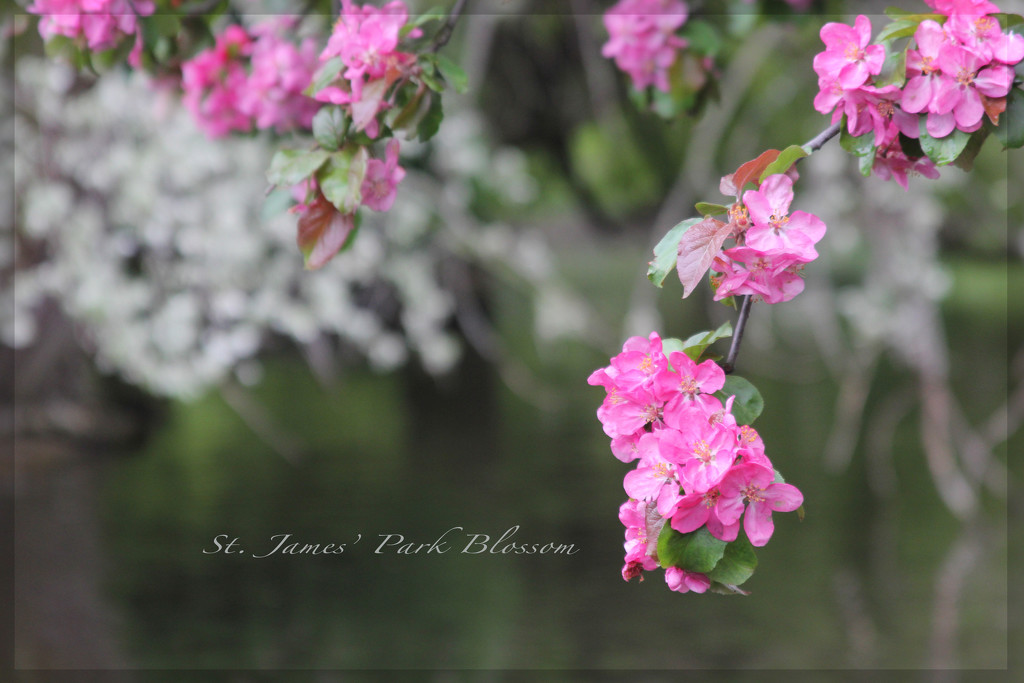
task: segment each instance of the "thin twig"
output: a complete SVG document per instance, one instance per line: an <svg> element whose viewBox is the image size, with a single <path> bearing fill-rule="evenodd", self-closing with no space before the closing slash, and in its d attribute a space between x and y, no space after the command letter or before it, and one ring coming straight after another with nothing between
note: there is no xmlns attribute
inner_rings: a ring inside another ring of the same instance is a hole
<svg viewBox="0 0 1024 683"><path fill-rule="evenodd" d="M443 46L447 44L451 37L455 26L463 11L466 5L468 0L457 0L441 29L437 33L430 51L435 53L439 51Z"/></svg>
<svg viewBox="0 0 1024 683"><path fill-rule="evenodd" d="M831 125L809 141L803 145L804 149L810 154L820 149L832 138L840 132L841 122L838 122Z"/></svg>
<svg viewBox="0 0 1024 683"><path fill-rule="evenodd" d="M726 374L733 372L744 330L750 311L752 300L752 295L745 295L742 301L730 349L726 359L721 365ZM802 146L810 154L822 148L827 142L838 134L841 126L841 122L837 122L824 130Z"/></svg>
<svg viewBox="0 0 1024 683"><path fill-rule="evenodd" d="M745 330L746 323L749 317L753 299L752 295L746 295L741 297L742 301L733 336L731 346L725 361L722 365L722 368L726 374L732 373L735 366L735 361L739 351L739 347Z"/></svg>

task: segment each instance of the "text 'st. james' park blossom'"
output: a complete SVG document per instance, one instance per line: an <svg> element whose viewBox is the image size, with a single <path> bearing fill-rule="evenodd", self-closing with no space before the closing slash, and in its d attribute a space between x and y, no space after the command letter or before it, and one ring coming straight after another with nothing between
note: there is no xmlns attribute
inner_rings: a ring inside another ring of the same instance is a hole
<svg viewBox="0 0 1024 683"><path fill-rule="evenodd" d="M97 52L111 49L117 46L125 36L135 36L138 28L138 17L153 15L156 6L152 0L35 0L26 8L29 13L40 15L39 33L46 40L59 35L84 42L84 47Z"/></svg>
<svg viewBox="0 0 1024 683"><path fill-rule="evenodd" d="M665 93L670 89L668 73L676 61L679 51L687 46L687 42L674 33L686 22L689 12L687 5L681 0L621 0L604 14L604 23L610 37L602 49L603 56L614 59L617 66L631 77L635 89L642 90L652 85Z"/></svg>
<svg viewBox="0 0 1024 683"><path fill-rule="evenodd" d="M597 412L618 458L636 465L624 478L623 487L629 498L620 508L620 520L626 528L624 579L629 580L661 566L666 568L666 581L673 591L702 593L712 587L729 592L741 592L733 585L725 587L719 579L734 579L742 573L730 558L720 566L701 560L694 566L672 565L673 544L699 543L721 550L732 542L763 546L772 534L771 511L796 510L803 500L794 486L774 483L775 473L758 433L748 425L739 425L733 413L734 395L723 404L721 397L726 384L724 372L712 359L697 363L686 353L672 350L666 359L663 338L654 331L647 337L630 337L609 364L591 374L589 384L605 388L607 398ZM628 439L634 445L628 457L623 457L622 439ZM669 554L659 557L659 547L667 533ZM741 524L749 537L739 537Z"/></svg>

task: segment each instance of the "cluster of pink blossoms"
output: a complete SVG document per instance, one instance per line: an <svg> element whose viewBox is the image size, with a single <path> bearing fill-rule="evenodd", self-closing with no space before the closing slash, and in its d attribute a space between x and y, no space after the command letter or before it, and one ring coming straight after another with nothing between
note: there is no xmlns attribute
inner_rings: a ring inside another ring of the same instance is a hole
<svg viewBox="0 0 1024 683"><path fill-rule="evenodd" d="M342 0L341 12L326 46L320 54L321 69L327 68L331 60L340 60L338 75L331 83L314 94L316 100L345 106L352 119L354 130L365 131L370 138L376 138L379 133L378 114L389 106L384 97L391 86L400 79L411 75L416 68L416 55L397 50L402 31L409 17L407 8L401 0L394 0L379 8L368 5L360 7L349 0ZM417 38L423 33L417 28L408 33L408 38Z"/></svg>
<svg viewBox="0 0 1024 683"><path fill-rule="evenodd" d="M1024 36L1003 32L996 18L989 15L1000 9L986 0L925 0L934 9L948 18L941 24L930 19L920 22L914 34L915 49L907 51L905 85L876 85L873 78L881 74L885 57L885 47L871 44L871 22L865 15L858 16L853 26L828 22L819 33L827 49L815 56L814 63L820 90L814 101L815 109L824 114L831 112L833 124L846 115L848 132L856 137L873 132L876 151L874 171L883 178L893 177L906 189L908 173L916 172L934 178L939 174L929 158L909 159L902 150L898 134L915 139L920 137L920 117L925 116L925 131L933 138L944 138L956 129L970 134L981 127L984 116L999 117L1014 79L1012 66L1024 59Z"/></svg>
<svg viewBox="0 0 1024 683"><path fill-rule="evenodd" d="M710 270L719 273L712 278L716 301L733 296L752 295L770 304L789 301L804 290L804 281L799 271L818 256L814 245L825 235L826 226L818 216L802 211L788 212L793 199L792 178L787 174L776 174L767 177L757 189L744 192L741 201L731 207L728 213L736 245L723 251L715 257ZM723 179L722 190L726 195L736 191L728 176Z"/></svg>
<svg viewBox="0 0 1024 683"><path fill-rule="evenodd" d="M45 41L58 34L75 40L84 39L84 47L94 51L103 51L116 47L124 37L136 35L138 28L137 17L153 15L155 8L153 0L34 0L33 4L26 8L28 12L40 15L39 32Z"/></svg>
<svg viewBox="0 0 1024 683"><path fill-rule="evenodd" d="M217 37L215 46L201 52L182 65L183 102L209 137L221 137L233 131L249 132L253 129L275 129L278 133L299 128L309 128L313 118L320 106L316 101L302 94L312 77L316 64L316 48L313 39L307 39L299 48L281 36L293 21L283 18L258 24L250 32L238 25L231 25Z"/></svg>
<svg viewBox="0 0 1024 683"><path fill-rule="evenodd" d="M726 378L721 368L711 360L697 364L683 352L664 353L660 335L652 332L648 338L634 337L627 340L621 353L611 359L610 365L591 374L588 384L603 386L608 394L597 413L615 456L624 462L637 462L636 468L625 476L624 487L630 499L620 507L620 519L626 528L624 580L630 579L658 566L657 540L665 523L684 535L704 527L714 537L727 543L737 539L741 518L746 535L753 546L765 546L773 532L772 511L795 511L804 501L797 487L776 481L776 473L764 450L764 444L753 427L738 425L731 412L733 397L724 404L713 394L722 389ZM708 576L675 567L666 570L666 580L672 590L704 592L712 583Z"/></svg>
<svg viewBox="0 0 1024 683"><path fill-rule="evenodd" d="M681 0L621 0L604 14L604 23L610 38L603 46L602 53L605 57L614 59L617 66L631 77L635 88L640 91L652 85L664 92L669 92L668 72L675 62L679 51L687 46L687 41L674 34L688 19L688 6Z"/></svg>

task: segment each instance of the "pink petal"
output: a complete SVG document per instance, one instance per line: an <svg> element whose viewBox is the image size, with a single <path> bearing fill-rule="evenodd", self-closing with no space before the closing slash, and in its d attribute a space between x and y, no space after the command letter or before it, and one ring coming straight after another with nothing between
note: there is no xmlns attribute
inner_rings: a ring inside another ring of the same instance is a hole
<svg viewBox="0 0 1024 683"><path fill-rule="evenodd" d="M803 495L795 486L782 482L769 485L762 494L768 504L773 511L781 511L788 512L798 509L803 503Z"/></svg>
<svg viewBox="0 0 1024 683"><path fill-rule="evenodd" d="M976 88L980 93L993 98L1003 97L1007 95L1013 82L1014 76L1013 70L1008 67L999 65L994 65L982 70L974 79L974 84Z"/></svg>
<svg viewBox="0 0 1024 683"><path fill-rule="evenodd" d="M687 533L697 530L707 522L711 509L703 504L703 495L695 493L683 496L679 503L676 511L671 518L671 527L681 533Z"/></svg>
<svg viewBox="0 0 1024 683"><path fill-rule="evenodd" d="M961 130L968 131L976 129L980 123L984 113L984 108L979 94L974 88L967 88L961 101L953 111L957 125Z"/></svg>
<svg viewBox="0 0 1024 683"><path fill-rule="evenodd" d="M906 112L913 113L918 113L926 110L930 104L933 98L933 78L929 76L919 75L911 78L904 87L901 105Z"/></svg>
<svg viewBox="0 0 1024 683"><path fill-rule="evenodd" d="M744 514L743 525L748 538L753 546L758 547L764 546L773 534L774 526L771 516L771 510L757 503L751 503Z"/></svg>
<svg viewBox="0 0 1024 683"><path fill-rule="evenodd" d="M955 127L955 120L953 112L943 114L938 114L932 113L928 114L926 124L926 130L928 134L934 138L942 138L950 134Z"/></svg>

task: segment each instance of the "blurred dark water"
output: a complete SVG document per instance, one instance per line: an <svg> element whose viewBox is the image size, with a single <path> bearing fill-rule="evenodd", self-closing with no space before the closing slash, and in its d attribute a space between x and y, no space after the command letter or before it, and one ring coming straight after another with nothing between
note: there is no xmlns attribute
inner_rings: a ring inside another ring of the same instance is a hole
<svg viewBox="0 0 1024 683"><path fill-rule="evenodd" d="M507 388L493 367L472 356L440 384L414 370L386 376L355 370L325 389L295 357L272 358L250 398L266 410L267 424L301 445L294 463L274 451L215 393L191 404L175 404L151 438L133 453L82 453L20 487L17 512L17 657L25 668L265 669L546 668L625 669L926 668L938 661L965 668L1004 668L1007 654L1005 501L989 500L989 512L969 526L956 521L935 493L912 424L895 431L890 490L874 485L871 460L860 451L846 471L828 472L821 463L836 389L828 380L801 386L759 377L757 384L770 401L757 425L778 468L806 494L806 521L781 513L745 598L670 593L658 572L628 584L620 579L622 529L616 517L625 465L613 459L594 413L602 394L582 380L602 360L574 349L561 357L545 380L565 388L558 406L542 409ZM513 542L573 546L574 554L501 555L494 541L514 528ZM284 533L289 544L345 544L342 554L271 554ZM893 368L879 380L888 392L908 381ZM396 552L406 542L424 546L415 555ZM223 552L231 538L242 553Z"/></svg>

